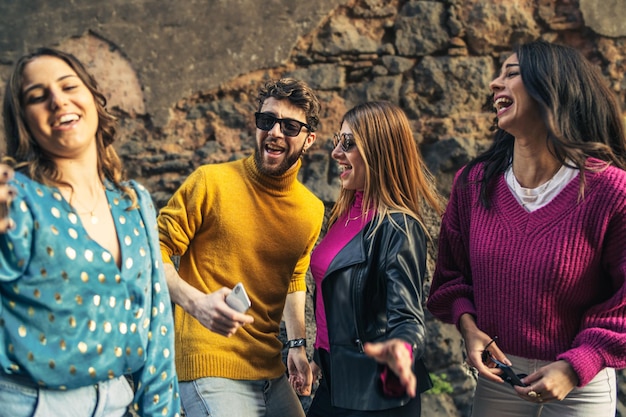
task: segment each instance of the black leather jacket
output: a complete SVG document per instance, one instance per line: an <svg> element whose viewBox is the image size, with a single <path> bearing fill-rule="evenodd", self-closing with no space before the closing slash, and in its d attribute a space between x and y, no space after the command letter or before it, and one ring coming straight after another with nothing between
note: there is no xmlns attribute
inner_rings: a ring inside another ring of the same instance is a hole
<svg viewBox="0 0 626 417"><path fill-rule="evenodd" d="M426 238L422 227L416 220L395 212L392 216L394 224L387 217L373 236L368 238L368 232L375 226L375 220L371 222L340 251L330 264L322 283L322 287L330 346L330 381L331 401L334 406L356 410L379 410L402 406L410 400L407 394L401 397L388 397L383 394L379 377L382 367L362 352L363 343L387 340L391 338L399 338L413 345L414 370L418 379L418 391L422 392L432 387L430 379L421 359L424 351L425 328L422 302L424 277L426 269Z"/></svg>

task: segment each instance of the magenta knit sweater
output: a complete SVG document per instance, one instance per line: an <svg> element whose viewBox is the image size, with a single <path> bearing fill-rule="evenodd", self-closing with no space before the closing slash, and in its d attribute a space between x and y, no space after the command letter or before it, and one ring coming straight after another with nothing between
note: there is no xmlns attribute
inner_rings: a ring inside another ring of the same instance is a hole
<svg viewBox="0 0 626 417"><path fill-rule="evenodd" d="M469 313L475 316L479 328L491 336L498 336L498 345L505 353L528 358L551 361L564 359L570 363L579 377L579 386L585 386L603 367L626 368L626 171L611 167L599 173L586 173L587 182L583 200L578 202L579 177L575 178L547 205L531 213L526 212L516 200L507 186L503 175L498 178L492 197L492 207L487 211L478 201L478 184L472 184L480 170L477 166L472 172L467 186L459 186L456 181L442 222L437 263L427 307L434 316L445 322L456 324L462 314Z"/></svg>

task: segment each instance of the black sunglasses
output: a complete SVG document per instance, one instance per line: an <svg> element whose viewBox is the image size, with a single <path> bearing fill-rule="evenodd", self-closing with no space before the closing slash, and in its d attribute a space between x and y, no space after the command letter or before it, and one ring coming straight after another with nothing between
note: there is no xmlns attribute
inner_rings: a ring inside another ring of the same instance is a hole
<svg viewBox="0 0 626 417"><path fill-rule="evenodd" d="M348 152L356 146L356 143L353 135L348 133L335 133L333 136L333 147L336 148L338 144L341 144L341 148L343 152Z"/></svg>
<svg viewBox="0 0 626 417"><path fill-rule="evenodd" d="M288 118L282 119L276 117L271 114L267 113L255 112L255 122L258 129L265 131L269 131L274 127L276 123L279 123L281 132L286 136L295 137L300 134L302 127L306 127L310 132L314 131L309 124L301 122L300 121Z"/></svg>
<svg viewBox="0 0 626 417"><path fill-rule="evenodd" d="M511 367L498 360L493 357L489 351L484 351L482 355L483 363L486 363L488 359L495 364L496 368L501 369L502 373L500 376L503 380L513 386L518 385L516 386L526 387L527 385L520 380L528 375L524 374L516 374Z"/></svg>

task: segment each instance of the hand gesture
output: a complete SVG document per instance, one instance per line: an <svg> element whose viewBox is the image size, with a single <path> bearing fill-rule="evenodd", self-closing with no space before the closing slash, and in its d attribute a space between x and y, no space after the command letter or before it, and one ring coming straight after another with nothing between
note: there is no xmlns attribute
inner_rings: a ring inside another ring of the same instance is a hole
<svg viewBox="0 0 626 417"><path fill-rule="evenodd" d="M407 394L411 397L416 397L416 378L412 370L412 352L406 347L406 342L400 339L391 339L386 341L377 343L365 343L364 350L367 355L373 358L378 362L387 365L398 377L402 385L406 390Z"/></svg>

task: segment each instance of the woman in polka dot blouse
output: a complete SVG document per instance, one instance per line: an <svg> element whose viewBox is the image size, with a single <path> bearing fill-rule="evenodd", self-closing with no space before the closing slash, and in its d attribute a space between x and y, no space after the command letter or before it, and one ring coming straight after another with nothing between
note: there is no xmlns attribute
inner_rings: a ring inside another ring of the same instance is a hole
<svg viewBox="0 0 626 417"><path fill-rule="evenodd" d="M177 382L173 359L173 329L170 299L164 278L156 228L155 211L149 193L138 183L122 179L121 165L112 145L115 137L114 119L105 109L106 102L95 81L76 58L60 51L43 48L20 59L7 83L3 109L9 167L0 164L0 403L5 414L17 417L39 415L92 416L123 416L132 409L140 416L178 416L180 412Z"/></svg>

